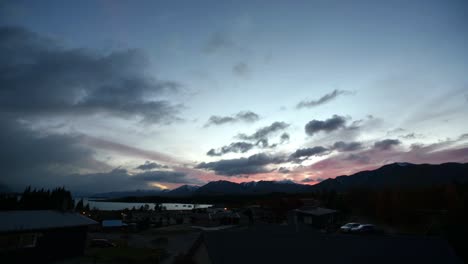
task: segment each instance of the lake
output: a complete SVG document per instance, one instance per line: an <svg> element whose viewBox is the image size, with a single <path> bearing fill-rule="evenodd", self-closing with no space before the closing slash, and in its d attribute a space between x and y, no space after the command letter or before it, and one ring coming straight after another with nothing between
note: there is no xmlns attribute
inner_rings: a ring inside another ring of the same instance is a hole
<svg viewBox="0 0 468 264"><path fill-rule="evenodd" d="M85 205L88 204L91 209L96 208L100 210L122 210L126 208L131 209L134 207L138 209L142 206L148 205L150 209L154 209L155 203L149 203L115 202L110 202L100 201L97 199L82 198ZM210 204L202 204L180 203L160 203L166 210L189 210L201 208L206 208L213 206ZM74 202L78 202L81 199L77 198Z"/></svg>

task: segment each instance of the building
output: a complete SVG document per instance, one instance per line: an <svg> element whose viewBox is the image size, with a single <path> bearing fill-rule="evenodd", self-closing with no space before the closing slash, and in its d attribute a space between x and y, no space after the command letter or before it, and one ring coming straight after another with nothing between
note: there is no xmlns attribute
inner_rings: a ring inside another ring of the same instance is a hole
<svg viewBox="0 0 468 264"><path fill-rule="evenodd" d="M375 236L333 235L321 233L313 230L296 232L293 227L275 225L267 227L207 232L202 233L188 253L185 260L198 264L226 264L243 263L247 264L270 263L325 263L329 264L342 263L358 263L362 264L371 263L398 263L402 264L427 263L442 263L449 264L462 262L455 254L446 241L436 238L400 236Z"/></svg>
<svg viewBox="0 0 468 264"><path fill-rule="evenodd" d="M338 221L339 213L337 210L330 209L326 208L313 206L314 207L304 207L294 210L295 217L297 222L305 224L311 225L317 228L324 229L333 225Z"/></svg>
<svg viewBox="0 0 468 264"><path fill-rule="evenodd" d="M84 251L86 243L87 230L89 226L98 224L97 222L77 213L45 210L31 211L0 211L0 258L3 263L27 263L32 261L32 263L46 263L52 260L82 255Z"/></svg>
<svg viewBox="0 0 468 264"><path fill-rule="evenodd" d="M128 225L121 220L117 219L115 220L103 220L101 224L103 230L118 230L125 229Z"/></svg>

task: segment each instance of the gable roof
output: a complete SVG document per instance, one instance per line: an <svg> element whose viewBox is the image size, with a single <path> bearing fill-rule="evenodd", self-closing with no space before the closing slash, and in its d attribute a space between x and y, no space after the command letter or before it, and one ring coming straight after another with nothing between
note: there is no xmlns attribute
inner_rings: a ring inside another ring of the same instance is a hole
<svg viewBox="0 0 468 264"><path fill-rule="evenodd" d="M70 212L64 212L48 210L30 210L28 211L0 211L0 232L12 232L19 231L38 230L55 228L72 227L92 225L97 224L97 222L79 214Z"/></svg>
<svg viewBox="0 0 468 264"><path fill-rule="evenodd" d="M345 235L331 235L309 232L288 232L284 231L274 232L263 230L255 231L249 230L206 232L202 235L198 244L205 243L212 264L223 263L227 264L234 263L303 263L308 262L333 264L334 263L412 263L462 263L444 240L424 237L392 236L367 236Z"/></svg>
<svg viewBox="0 0 468 264"><path fill-rule="evenodd" d="M319 207L303 207L298 209L297 209L294 211L299 212L305 214L313 215L315 216L319 216L328 214L332 214L337 212L339 211L331 209Z"/></svg>

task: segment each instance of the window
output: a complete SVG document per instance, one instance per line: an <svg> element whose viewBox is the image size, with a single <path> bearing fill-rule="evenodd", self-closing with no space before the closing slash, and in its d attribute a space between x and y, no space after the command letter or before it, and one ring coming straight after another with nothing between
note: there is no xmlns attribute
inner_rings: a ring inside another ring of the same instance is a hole
<svg viewBox="0 0 468 264"><path fill-rule="evenodd" d="M28 248L35 247L36 245L37 238L37 234L33 233L29 234L25 234L21 235L20 240L18 246L20 248Z"/></svg>

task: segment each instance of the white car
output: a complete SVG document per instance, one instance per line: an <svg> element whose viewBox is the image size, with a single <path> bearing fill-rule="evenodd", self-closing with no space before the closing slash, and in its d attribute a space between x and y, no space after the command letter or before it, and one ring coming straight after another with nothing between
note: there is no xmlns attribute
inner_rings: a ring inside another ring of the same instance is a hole
<svg viewBox="0 0 468 264"><path fill-rule="evenodd" d="M346 232L351 232L352 229L355 228L359 227L361 224L359 223L348 223L340 227L340 231L344 232L348 233Z"/></svg>
<svg viewBox="0 0 468 264"><path fill-rule="evenodd" d="M369 224L362 224L358 226L351 229L350 231L354 233L376 233L377 231L377 229L375 225Z"/></svg>

